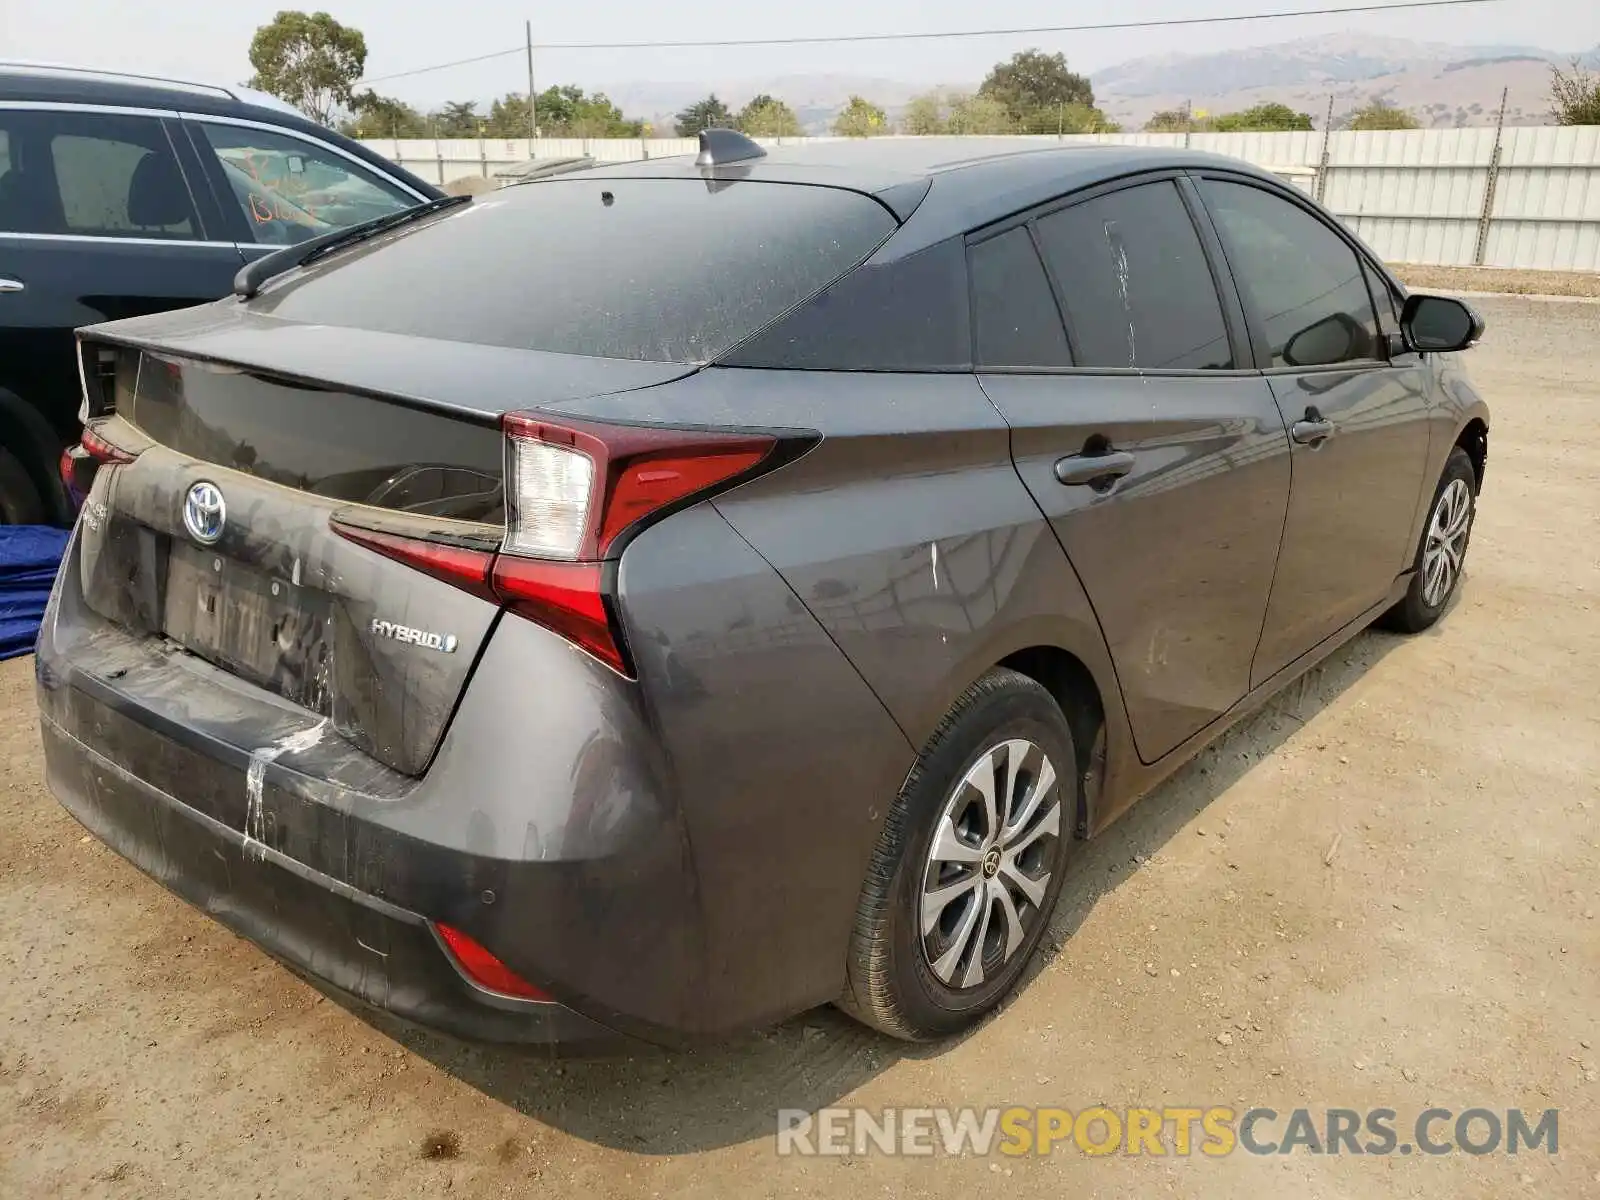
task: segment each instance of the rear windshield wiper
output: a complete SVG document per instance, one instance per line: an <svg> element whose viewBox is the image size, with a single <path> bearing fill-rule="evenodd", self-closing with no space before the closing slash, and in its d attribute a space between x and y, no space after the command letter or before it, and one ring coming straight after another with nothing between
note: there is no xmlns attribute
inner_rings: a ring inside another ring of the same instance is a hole
<svg viewBox="0 0 1600 1200"><path fill-rule="evenodd" d="M244 266L234 277L233 294L245 299L255 296L267 281L294 268L305 265L339 249L364 241L379 234L436 213L470 203L471 195L443 197L325 234L270 253Z"/></svg>

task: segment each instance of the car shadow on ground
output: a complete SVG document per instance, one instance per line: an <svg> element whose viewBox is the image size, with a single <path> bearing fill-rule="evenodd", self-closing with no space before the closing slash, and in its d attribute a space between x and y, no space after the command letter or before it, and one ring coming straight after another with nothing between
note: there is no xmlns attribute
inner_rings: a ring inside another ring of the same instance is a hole
<svg viewBox="0 0 1600 1200"><path fill-rule="evenodd" d="M779 1109L814 1109L833 1104L902 1059L933 1059L950 1051L961 1039L926 1045L907 1044L870 1032L831 1008L813 1010L771 1030L748 1034L690 1052L633 1046L606 1057L576 1058L537 1049L476 1045L411 1026L385 1013L340 1001L355 1014L447 1073L529 1117L600 1146L646 1154L680 1154L727 1146L774 1134ZM1360 678L1405 639L1370 631L1345 646L1153 791L1102 835L1082 846L1049 926L1048 943L1022 986L1027 987L1100 901L1168 842L1178 831Z"/></svg>

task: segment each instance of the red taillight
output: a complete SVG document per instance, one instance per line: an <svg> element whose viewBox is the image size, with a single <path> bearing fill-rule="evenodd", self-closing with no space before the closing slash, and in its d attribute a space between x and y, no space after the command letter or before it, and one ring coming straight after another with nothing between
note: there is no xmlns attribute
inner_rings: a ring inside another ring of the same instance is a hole
<svg viewBox="0 0 1600 1200"><path fill-rule="evenodd" d="M510 610L550 628L623 675L630 674L618 641L614 636L606 604L600 563L574 563L524 558L502 553L496 557L493 569L493 586L498 597Z"/></svg>
<svg viewBox="0 0 1600 1200"><path fill-rule="evenodd" d="M526 1000L550 1001L549 995L520 977L479 943L460 930L441 923L434 923L434 928L462 973L479 986L491 992Z"/></svg>
<svg viewBox="0 0 1600 1200"><path fill-rule="evenodd" d="M468 548L352 525L336 516L331 521L332 530L344 537L397 561L487 599L498 600L490 585L490 576L495 555L493 551Z"/></svg>
<svg viewBox="0 0 1600 1200"><path fill-rule="evenodd" d="M507 414L503 420L510 448L506 485L508 502L508 552L567 560L590 561L611 557L623 535L649 517L736 478L765 459L778 443L773 435L607 425L573 420L557 423L522 414Z"/></svg>
<svg viewBox="0 0 1600 1200"><path fill-rule="evenodd" d="M109 442L92 427L86 426L83 431L80 444L90 457L103 464L124 464L133 462L135 455Z"/></svg>
<svg viewBox="0 0 1600 1200"><path fill-rule="evenodd" d="M605 425L589 422L552 422L519 413L504 417L508 448L506 476L506 536L499 553L458 547L351 525L336 517L332 527L341 535L415 568L496 601L517 614L548 627L620 673L630 673L608 606L605 560L616 558L626 537L652 519L740 478L768 457L779 442L773 435Z"/></svg>

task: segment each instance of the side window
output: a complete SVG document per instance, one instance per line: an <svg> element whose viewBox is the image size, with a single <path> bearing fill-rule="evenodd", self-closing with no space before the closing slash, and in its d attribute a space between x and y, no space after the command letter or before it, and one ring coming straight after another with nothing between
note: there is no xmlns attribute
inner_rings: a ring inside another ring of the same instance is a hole
<svg viewBox="0 0 1600 1200"><path fill-rule="evenodd" d="M970 247L968 258L974 308L975 358L979 367L1065 367L1072 362L1062 321L1045 272L1026 228L1018 227Z"/></svg>
<svg viewBox="0 0 1600 1200"><path fill-rule="evenodd" d="M217 159L256 242L287 245L413 206L419 200L335 151L284 133L242 126L200 123L204 138Z"/></svg>
<svg viewBox="0 0 1600 1200"><path fill-rule="evenodd" d="M1258 187L1207 179L1202 184L1203 193L1223 239L1234 277L1266 333L1275 367L1327 366L1382 357L1374 310L1357 253L1319 219L1297 205Z"/></svg>
<svg viewBox="0 0 1600 1200"><path fill-rule="evenodd" d="M89 112L16 110L0 114L0 140L5 145L4 166L0 171L0 231L114 237L193 239L201 236L191 197L164 129L158 119Z"/></svg>
<svg viewBox="0 0 1600 1200"><path fill-rule="evenodd" d="M1228 369L1234 365L1218 295L1199 237L1174 183L1164 181L1116 191L1045 216L1036 223L1040 246L1064 296L1078 366L1156 369Z"/></svg>

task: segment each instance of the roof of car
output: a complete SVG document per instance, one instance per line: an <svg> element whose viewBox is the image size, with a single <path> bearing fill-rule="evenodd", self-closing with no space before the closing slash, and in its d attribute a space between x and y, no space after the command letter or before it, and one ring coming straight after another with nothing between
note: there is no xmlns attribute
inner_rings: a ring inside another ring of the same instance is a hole
<svg viewBox="0 0 1600 1200"><path fill-rule="evenodd" d="M1055 138L883 137L768 146L766 156L700 169L691 155L599 167L584 174L616 178L689 178L730 182L749 180L839 187L883 198L905 219L898 197L926 192L914 206L914 218L893 242L898 253L907 253L951 235L974 229L1068 192L1131 174L1170 168L1222 168L1271 179L1271 174L1235 158L1181 148L1110 144L1065 144Z"/></svg>
<svg viewBox="0 0 1600 1200"><path fill-rule="evenodd" d="M291 106L271 95L244 87L216 85L138 74L99 70L53 64L0 60L0 100L20 100L179 110L218 115L238 115L241 109L256 109L273 118L306 119Z"/></svg>
<svg viewBox="0 0 1600 1200"><path fill-rule="evenodd" d="M413 189L431 197L444 193L360 144L314 122L278 97L243 86L200 83L139 74L82 68L71 66L0 59L0 104L13 103L84 105L177 112L250 120L293 129L333 143L406 182Z"/></svg>

